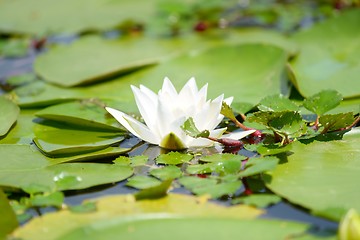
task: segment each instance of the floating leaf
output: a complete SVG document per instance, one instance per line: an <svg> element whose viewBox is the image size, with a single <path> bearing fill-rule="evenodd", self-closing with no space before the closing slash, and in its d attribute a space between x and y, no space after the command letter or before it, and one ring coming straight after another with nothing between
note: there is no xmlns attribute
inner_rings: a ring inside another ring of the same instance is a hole
<svg viewBox="0 0 360 240"><path fill-rule="evenodd" d="M286 95L286 91L281 89L281 77L287 58L286 52L279 48L270 45L248 44L243 45L214 47L206 51L195 54L187 55L175 58L152 67L135 72L122 77L91 86L72 88L71 89L58 87L41 82L36 82L24 87L17 88L14 92L18 97L18 101L21 106L31 107L36 106L44 106L69 100L89 98L96 96L99 98L115 99L128 104L123 105L128 109L136 110L136 105L129 85L136 85L143 84L155 91L161 88L161 81L158 80L164 78L165 71L176 87L183 86L192 76L196 76L198 85L203 85L209 82L209 98L214 97L224 94L227 96L241 96L242 99L246 99L249 103L256 104L263 98L263 93L275 94L282 93ZM258 55L262 56L261 61L259 61ZM236 60L237 64L235 68L233 64Z"/></svg>
<svg viewBox="0 0 360 240"><path fill-rule="evenodd" d="M170 165L171 166L167 166L150 170L149 174L150 173L153 176L159 179L164 181L165 180L178 178L182 175L182 171L178 167Z"/></svg>
<svg viewBox="0 0 360 240"><path fill-rule="evenodd" d="M310 111L318 115L322 115L327 112L338 106L342 100L342 97L337 91L333 90L324 90L310 97L305 99L303 103L303 106Z"/></svg>
<svg viewBox="0 0 360 240"><path fill-rule="evenodd" d="M134 176L128 179L128 181L126 184L127 186L139 189L144 189L157 186L161 184L161 183L162 182L155 178L147 176L137 175L138 176Z"/></svg>
<svg viewBox="0 0 360 240"><path fill-rule="evenodd" d="M188 41L163 39L151 37L145 37L141 36L133 36L123 37L119 39L106 39L96 36L91 36L83 37L70 45L59 45L51 49L37 58L35 62L35 69L36 73L48 82L62 86L67 87L90 83L98 81L114 76L126 73L149 65L158 63L161 60L178 54L194 46ZM62 70L67 68L67 72Z"/></svg>
<svg viewBox="0 0 360 240"><path fill-rule="evenodd" d="M29 49L30 43L29 39L25 39L13 38L12 39L4 40L0 39L0 56L7 57L22 57L26 55L27 55Z"/></svg>
<svg viewBox="0 0 360 240"><path fill-rule="evenodd" d="M292 151L294 154L287 156L287 162L279 165L270 173L271 179L267 185L272 191L294 203L318 212L326 209L335 208L343 208L347 209L354 208L360 211L359 193L357 190L357 184L360 180L358 172L360 167L358 147L360 143L359 131L355 129L345 134L343 140L323 142L315 141L307 145L297 142L292 144Z"/></svg>
<svg viewBox="0 0 360 240"><path fill-rule="evenodd" d="M306 130L306 127L304 122L301 116L298 112L279 112L279 113L276 118L272 119L268 124L272 129L273 130L281 134L285 134L286 136L293 137L298 137L304 134Z"/></svg>
<svg viewBox="0 0 360 240"><path fill-rule="evenodd" d="M52 164L56 164L68 162L92 161L100 161L116 157L120 155L130 151L131 150L130 148L112 147L107 147L107 148L99 150L94 151L90 151L82 154L78 153L74 155L60 156L51 157L47 157L47 160Z"/></svg>
<svg viewBox="0 0 360 240"><path fill-rule="evenodd" d="M8 1L1 1L0 8L0 31L7 33L24 33L34 35L38 35L62 33L74 34L88 30L107 30L116 26L125 20L131 19L137 21L143 21L148 19L154 13L155 1L150 1L144 2L128 0L117 1L91 0L80 0L75 3L69 0L65 0L54 4L46 0L35 0L30 3L26 0ZM136 15L132 14L136 11Z"/></svg>
<svg viewBox="0 0 360 240"><path fill-rule="evenodd" d="M60 208L62 206L64 199L64 194L61 192L53 192L53 193L41 195L36 195L29 198L29 204L32 206L39 207L43 207L52 206Z"/></svg>
<svg viewBox="0 0 360 240"><path fill-rule="evenodd" d="M135 199L137 200L152 199L156 199L161 198L166 196L169 189L171 187L172 181L171 179L167 180L166 180L160 184L159 184L156 186L151 187L143 189L134 195Z"/></svg>
<svg viewBox="0 0 360 240"><path fill-rule="evenodd" d="M326 115L322 115L319 120L320 124L324 127L325 130L330 131L340 130L349 126L354 122L354 118L353 113L349 112L351 113L342 113L331 115L330 114Z"/></svg>
<svg viewBox="0 0 360 240"><path fill-rule="evenodd" d="M232 202L232 204L245 203L243 204L251 205L256 207L263 208L267 207L270 205L275 204L281 201L281 199L279 196L272 194L251 194L251 195L239 198L235 198Z"/></svg>
<svg viewBox="0 0 360 240"><path fill-rule="evenodd" d="M255 158L250 158L247 162L243 171L238 174L239 177L247 177L253 175L259 174L268 171L273 170L277 165L279 161L280 160L276 157L269 156L267 157Z"/></svg>
<svg viewBox="0 0 360 240"><path fill-rule="evenodd" d="M1 96L0 97L0 113L1 111L0 120L0 137L4 135L9 131L11 127L15 122L16 121L20 111L19 107L16 104L9 100Z"/></svg>
<svg viewBox="0 0 360 240"><path fill-rule="evenodd" d="M165 197L154 200L147 200L135 201L134 197L130 195L117 195L104 197L96 200L97 211L84 214L74 213L68 210L63 210L54 213L46 214L38 218L35 218L22 227L17 229L13 235L15 237L27 239L44 239L44 230L49 231L46 235L46 240L58 239L65 235L82 227L98 223L110 224L112 220L121 218L126 219L132 216L140 214L152 219L151 215L158 213L182 216L186 219L191 216L196 217L214 217L218 219L226 218L231 219L252 219L262 213L262 211L251 207L238 205L236 206L226 207L216 204L205 202L200 202L198 198L184 195L174 194L170 194ZM276 224L279 228L279 234L283 234L286 228L283 223ZM267 221L264 227L268 226L273 229L272 223ZM237 224L237 237L239 233L239 227L243 224ZM249 226L245 224L244 229L249 229ZM303 227L300 231L304 231L308 227ZM197 223L192 223L192 230ZM216 229L219 231L219 224ZM159 232L164 232L164 228ZM181 228L181 233L185 230ZM177 228L180 226L176 224Z"/></svg>
<svg viewBox="0 0 360 240"><path fill-rule="evenodd" d="M6 80L6 84L8 84L12 86L17 86L29 83L36 80L37 78L37 77L34 73L30 72L32 73L26 73L9 77Z"/></svg>
<svg viewBox="0 0 360 240"><path fill-rule="evenodd" d="M200 161L205 162L220 162L234 160L238 160L240 161L246 159L246 157L241 155L235 154L225 153L223 154L214 154L206 156L202 156L200 159Z"/></svg>
<svg viewBox="0 0 360 240"><path fill-rule="evenodd" d="M119 166L114 164L84 163L67 163L50 166L51 162L47 158L30 146L24 145L12 145L0 144L0 151L3 157L0 160L0 185L18 188L24 188L35 185L42 185L47 188L52 190L58 188L58 190L81 189L103 184L117 182L125 179L131 176L133 172L130 167Z"/></svg>
<svg viewBox="0 0 360 240"><path fill-rule="evenodd" d="M282 112L283 111L297 111L299 110L299 106L297 105L289 99L281 95L272 95L266 97L261 100L259 105L257 107L262 111Z"/></svg>
<svg viewBox="0 0 360 240"><path fill-rule="evenodd" d="M185 154L178 152L171 152L167 154L162 154L157 157L156 160L157 163L160 164L176 165L188 162L193 158L193 156L189 154Z"/></svg>
<svg viewBox="0 0 360 240"><path fill-rule="evenodd" d="M17 222L16 216L13 210L10 205L8 200L2 189L0 187L0 206L2 218L1 216L0 221L0 238L5 239L7 235L11 233L18 225L18 220Z"/></svg>
<svg viewBox="0 0 360 240"><path fill-rule="evenodd" d="M104 149L113 144L121 142L124 138L122 133L119 133L92 131L90 129L73 127L51 121L45 121L40 124L36 124L34 128L35 137L34 140L35 144L44 152L48 155L52 156L67 155L73 155L76 153L86 153L86 152Z"/></svg>
<svg viewBox="0 0 360 240"><path fill-rule="evenodd" d="M256 148L256 151L263 156L271 155L275 155L277 154L286 152L291 151L291 144L288 144L284 146L280 144L270 144L266 145L261 145Z"/></svg>
<svg viewBox="0 0 360 240"><path fill-rule="evenodd" d="M200 164L188 165L186 169L186 172L190 174L204 174L214 172L217 167L217 163L208 163L204 164Z"/></svg>
<svg viewBox="0 0 360 240"><path fill-rule="evenodd" d="M73 213L88 213L95 212L97 209L95 202L89 201L88 201L79 205L73 206L69 206L69 210Z"/></svg>
<svg viewBox="0 0 360 240"><path fill-rule="evenodd" d="M242 184L241 181L228 182L218 183L215 179L211 179L194 177L183 177L179 179L179 182L192 192L197 195L206 195L204 194L211 196L212 198L216 198L220 197L224 195L229 195L233 194L240 188Z"/></svg>
<svg viewBox="0 0 360 240"><path fill-rule="evenodd" d="M360 73L360 62L358 59L360 52L360 34L358 30L358 24L360 21L360 9L351 9L353 10L343 11L335 17L320 22L307 29L298 32L292 36L292 40L299 45L300 51L298 55L291 64L293 68L296 78L294 84L298 90L303 96L308 97L324 89L336 89L339 93L346 98L360 96L360 81L357 80Z"/></svg>
<svg viewBox="0 0 360 240"><path fill-rule="evenodd" d="M122 131L120 127L114 119L115 118L109 117L107 112L101 104L106 105L100 101L93 100L83 101L79 101L61 104L53 106L43 109L35 114L38 117L46 119L78 126L96 129L104 131Z"/></svg>
<svg viewBox="0 0 360 240"><path fill-rule="evenodd" d="M181 127L185 132L188 135L194 138L198 138L201 137L205 138L209 137L210 133L208 130L201 131L201 132L198 130L192 117L191 117L187 119Z"/></svg>

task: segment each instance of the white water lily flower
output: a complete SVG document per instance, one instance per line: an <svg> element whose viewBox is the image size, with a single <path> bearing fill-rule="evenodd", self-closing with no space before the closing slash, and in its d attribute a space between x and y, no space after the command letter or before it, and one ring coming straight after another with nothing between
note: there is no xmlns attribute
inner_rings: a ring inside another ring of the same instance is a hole
<svg viewBox="0 0 360 240"><path fill-rule="evenodd" d="M145 141L167 149L183 149L191 147L202 147L211 146L214 142L205 138L193 138L187 135L181 127L188 118L192 117L198 130L202 131L206 130L210 130L210 137L216 138L220 138L227 128L215 129L222 120L224 116L220 113L223 101L230 105L233 98L224 99L223 94L213 100L206 100L207 94L207 84L198 90L195 79L191 78L178 94L170 79L165 78L162 87L157 96L154 92L142 85L138 88L134 86L131 86L140 113L143 118L146 125L138 121L132 117L118 110L106 106L106 110L130 132L137 137ZM254 131L251 130L235 134L235 138L245 137ZM233 138L230 134L229 138Z"/></svg>

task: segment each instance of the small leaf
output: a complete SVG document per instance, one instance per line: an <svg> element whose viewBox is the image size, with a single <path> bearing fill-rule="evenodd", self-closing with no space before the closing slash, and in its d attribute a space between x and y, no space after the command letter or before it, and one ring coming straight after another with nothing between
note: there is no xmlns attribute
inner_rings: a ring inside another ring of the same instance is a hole
<svg viewBox="0 0 360 240"><path fill-rule="evenodd" d="M69 209L71 212L76 213L88 213L95 212L97 208L95 202L89 201L88 201L78 205L74 206L70 206Z"/></svg>
<svg viewBox="0 0 360 240"><path fill-rule="evenodd" d="M33 73L26 73L24 74L12 76L6 79L6 83L12 86L17 86L32 82L33 81L37 79L36 75Z"/></svg>
<svg viewBox="0 0 360 240"><path fill-rule="evenodd" d="M142 166L146 165L148 161L148 157L144 155L137 155L139 156L134 156L130 158L130 163L132 167Z"/></svg>
<svg viewBox="0 0 360 240"><path fill-rule="evenodd" d="M330 114L326 115L322 115L319 120L319 123L328 131L332 131L339 130L343 128L345 128L349 126L354 122L354 118L353 113L349 112L350 113L342 113L331 115Z"/></svg>
<svg viewBox="0 0 360 240"><path fill-rule="evenodd" d="M162 182L155 178L146 176L137 175L128 179L128 183L127 181L126 186L127 186L139 189L144 189L157 186L161 184L161 183Z"/></svg>
<svg viewBox="0 0 360 240"><path fill-rule="evenodd" d="M279 161L278 157L274 157L270 156L271 157L251 158L249 159L245 166L244 170L237 175L240 177L246 177L254 175L268 171L274 169L277 165Z"/></svg>
<svg viewBox="0 0 360 240"><path fill-rule="evenodd" d="M42 193L51 192L52 190L52 189L45 185L44 185L33 183L30 184L22 188L22 190L31 195L31 194Z"/></svg>
<svg viewBox="0 0 360 240"><path fill-rule="evenodd" d="M214 179L208 179L193 177L184 177L180 179L179 178L179 182L192 192L197 195L203 195L207 194L209 195L213 198L217 198L226 195L230 195L235 193L241 186L241 181L227 182L223 183L219 183Z"/></svg>
<svg viewBox="0 0 360 240"><path fill-rule="evenodd" d="M278 196L274 194L252 194L252 195L234 199L232 202L232 204L244 203L245 204L254 206L260 208L264 208L269 206L270 205L275 204L281 201L281 198Z"/></svg>
<svg viewBox="0 0 360 240"><path fill-rule="evenodd" d="M165 180L178 178L181 177L182 173L182 171L178 167L170 165L171 166L167 166L160 168L152 169L150 172L151 175L163 181Z"/></svg>
<svg viewBox="0 0 360 240"><path fill-rule="evenodd" d="M0 56L9 57L22 57L26 55L27 54L30 42L29 39L22 39L15 38L4 41L0 39Z"/></svg>
<svg viewBox="0 0 360 240"><path fill-rule="evenodd" d="M29 201L31 205L32 206L41 207L54 206L60 208L64 200L64 194L61 192L55 192L53 193L41 195L36 195L32 197L30 197Z"/></svg>
<svg viewBox="0 0 360 240"><path fill-rule="evenodd" d="M178 152L171 152L167 154L162 154L157 157L156 160L157 163L160 164L176 165L188 162L193 158L193 156L189 154L185 154Z"/></svg>
<svg viewBox="0 0 360 240"><path fill-rule="evenodd" d="M273 130L278 132L280 133L284 133L288 136L297 137L301 136L306 129L306 127L301 116L298 112L279 112L276 118L272 119L268 124Z"/></svg>
<svg viewBox="0 0 360 240"><path fill-rule="evenodd" d="M129 157L121 156L117 158L113 161L113 163L118 164L124 166L126 166L137 167L146 165L149 159L147 156L143 155L139 155L137 156Z"/></svg>
<svg viewBox="0 0 360 240"><path fill-rule="evenodd" d="M186 169L186 172L190 174L204 174L213 172L216 167L217 163L208 163L204 164L200 164L188 165Z"/></svg>
<svg viewBox="0 0 360 240"><path fill-rule="evenodd" d="M299 106L287 98L281 95L271 95L273 96L268 96L264 98L261 100L259 106L258 104L258 109L261 111L270 111L274 112L291 111L297 111L299 110Z"/></svg>
<svg viewBox="0 0 360 240"><path fill-rule="evenodd" d="M318 115L322 115L327 112L333 109L339 105L343 98L342 98L341 94L334 90L324 90L304 100L303 105L305 108L314 113Z"/></svg>
<svg viewBox="0 0 360 240"><path fill-rule="evenodd" d="M233 121L237 119L236 118L231 107L224 102L222 102L222 106L221 111L220 113L226 117Z"/></svg>
<svg viewBox="0 0 360 240"><path fill-rule="evenodd" d="M151 199L157 199L166 196L167 193L170 187L171 187L172 181L173 180L169 179L156 186L144 189L135 194L135 198L136 200Z"/></svg>
<svg viewBox="0 0 360 240"><path fill-rule="evenodd" d="M181 127L185 132L188 135L194 138L198 138L201 137L205 138L209 137L210 133L208 130L205 130L200 132L196 127L194 121L192 117L191 117L187 119Z"/></svg>
<svg viewBox="0 0 360 240"><path fill-rule="evenodd" d="M280 153L287 152L291 150L291 144L288 144L284 146L280 144L269 144L267 145L262 145L258 146L257 151L257 152L263 156L271 155L275 155Z"/></svg>
<svg viewBox="0 0 360 240"><path fill-rule="evenodd" d="M237 155L228 153L223 153L225 154L215 154L203 157L200 158L200 161L205 162L218 162L234 160L241 160L239 161L246 159L246 157L241 155Z"/></svg>

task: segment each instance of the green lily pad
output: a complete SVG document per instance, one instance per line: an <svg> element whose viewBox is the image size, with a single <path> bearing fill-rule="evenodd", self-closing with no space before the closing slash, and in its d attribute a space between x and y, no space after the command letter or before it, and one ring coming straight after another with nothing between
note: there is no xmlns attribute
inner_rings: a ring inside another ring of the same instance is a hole
<svg viewBox="0 0 360 240"><path fill-rule="evenodd" d="M307 98L303 101L303 106L310 111L318 115L322 115L327 112L335 108L339 105L342 100L342 96L337 91L333 90L324 90Z"/></svg>
<svg viewBox="0 0 360 240"><path fill-rule="evenodd" d="M151 220L146 216L142 216L130 218L122 218L112 219L108 224L100 223L95 223L88 226L77 229L67 234L62 236L62 239L70 240L75 239L92 239L107 238L109 239L119 237L118 238L140 240L146 236L150 239L165 239L169 237L169 233L171 233L171 238L175 240L192 239L207 239L212 240L221 239L225 237L233 239L238 238L241 231L241 237L245 239L290 239L292 236L303 235L316 238L306 233L308 226L304 224L281 221L259 220L248 221L240 220L215 218L181 218L163 215L153 215ZM133 231L129 231L129 229L133 228ZM264 232L269 233L264 236ZM166 234L164 231L166 228Z"/></svg>
<svg viewBox="0 0 360 240"><path fill-rule="evenodd" d="M279 161L278 157L268 156L266 157L254 158L250 158L247 162L243 171L238 174L239 177L245 177L261 173L272 170L276 167Z"/></svg>
<svg viewBox="0 0 360 240"><path fill-rule="evenodd" d="M104 149L93 151L87 152L82 154L76 153L75 155L65 156L61 156L47 157L47 158L51 164L56 164L68 162L95 161L99 162L100 161L115 157L116 157L127 152L131 150L130 148L113 147L109 147Z"/></svg>
<svg viewBox="0 0 360 240"><path fill-rule="evenodd" d="M284 50L270 45L250 44L243 44L241 45L236 45L216 47L203 52L178 57L168 61L107 82L86 87L78 87L69 89L63 88L37 81L26 86L18 88L13 92L18 98L18 103L24 107L45 106L60 102L78 99L91 98L95 96L99 98L114 99L127 103L126 107L136 111L136 107L132 92L129 85L137 85L142 84L157 92L161 87L163 78L167 75L179 90L192 76L195 76L199 87L209 82L208 93L209 97L213 98L223 94L226 96L234 96L237 101L240 99L246 99L249 103L256 104L262 99L265 92L269 94L275 94L282 93L287 96L289 88L283 87L281 77L287 58L287 54ZM257 56L262 55L260 61Z"/></svg>
<svg viewBox="0 0 360 240"><path fill-rule="evenodd" d="M176 165L188 162L193 158L193 156L189 154L185 154L177 152L171 152L167 154L162 154L157 157L156 160L157 163L160 164Z"/></svg>
<svg viewBox="0 0 360 240"><path fill-rule="evenodd" d="M149 174L150 173L153 176L159 179L165 181L163 180L173 179L181 177L182 173L182 171L177 167L172 165L168 165L170 166L167 166L150 170Z"/></svg>
<svg viewBox="0 0 360 240"><path fill-rule="evenodd" d="M138 176L134 176L128 179L127 186L139 189L144 189L157 186L161 184L161 183L162 182L155 178L147 176L137 175Z"/></svg>
<svg viewBox="0 0 360 240"><path fill-rule="evenodd" d="M358 57L360 54L360 33L358 30L358 24L360 21L360 9L349 10L335 17L319 23L308 29L296 33L292 38L299 46L300 50L299 54L291 64L296 78L294 83L298 90L303 96L308 97L324 89L335 89L341 93L346 98L360 96L360 81L357 80L360 73L360 62Z"/></svg>
<svg viewBox="0 0 360 240"><path fill-rule="evenodd" d="M347 209L354 208L360 212L360 203L358 200L360 197L357 184L360 180L359 175L360 164L359 160L360 156L359 148L360 140L360 134L357 128L345 134L343 140L324 142L315 141L306 145L299 142L293 143L291 151L295 153L288 156L286 162L277 166L275 170L269 173L271 180L266 184L272 191L294 203L315 211L320 212L326 209L337 208L343 208Z"/></svg>
<svg viewBox="0 0 360 240"><path fill-rule="evenodd" d="M279 196L272 194L253 194L244 197L236 198L232 201L232 204L245 203L243 204L251 205L256 207L263 208L267 207L270 205L275 204L281 201L281 199Z"/></svg>
<svg viewBox="0 0 360 240"><path fill-rule="evenodd" d="M4 40L0 39L0 56L7 57L23 57L27 54L29 49L30 43L29 39L22 39L14 38L12 39Z"/></svg>
<svg viewBox="0 0 360 240"><path fill-rule="evenodd" d="M59 45L51 49L37 58L35 62L35 72L47 81L64 87L68 87L88 83L99 81L112 76L126 73L145 66L157 63L161 60L180 53L194 45L179 39L159 39L148 37L128 37L117 39L106 39L95 36L83 37L70 45Z"/></svg>
<svg viewBox="0 0 360 240"><path fill-rule="evenodd" d="M154 200L147 200L135 201L134 197L130 195L118 195L105 197L97 200L96 203L97 210L86 214L74 213L69 210L64 210L54 213L47 214L32 220L21 228L18 228L12 236L27 239L36 239L38 240L45 239L49 240L54 239L61 239L61 237L83 227L97 223L102 223L110 222L111 219L120 218L126 218L138 215L147 216L151 219L154 214L160 213L188 217L192 216L224 218L231 219L252 219L259 215L262 211L251 207L238 205L239 206L226 207L202 201L194 197L184 195L170 194L169 196ZM44 235L45 230L48 230L48 234Z"/></svg>
<svg viewBox="0 0 360 240"><path fill-rule="evenodd" d="M117 121L113 117L109 116L107 112L101 104L106 104L99 101L93 100L85 100L83 101L79 101L60 104L52 106L36 112L35 116L42 118L47 119L79 126L84 127L92 128L105 131L122 131Z"/></svg>
<svg viewBox="0 0 360 240"><path fill-rule="evenodd" d="M218 183L216 179L206 178L201 178L189 176L187 176L179 179L179 181L184 187L188 189L195 194L200 196L203 195L208 195L212 198L218 198L225 195L229 195L233 194L240 188L242 184L241 181L222 182Z"/></svg>
<svg viewBox="0 0 360 240"><path fill-rule="evenodd" d="M34 131L35 135L34 142L43 152L50 156L65 155L73 155L76 153L85 153L91 151L104 149L113 144L121 142L124 138L122 133L103 132L91 131L91 129L81 128L77 128L50 121L45 121L40 124L36 124L34 127Z"/></svg>
<svg viewBox="0 0 360 240"><path fill-rule="evenodd" d="M19 188L23 188L34 185L41 185L45 188L63 190L80 189L102 184L115 182L123 180L131 176L133 172L130 167L122 166L111 164L85 163L67 163L50 166L51 162L37 150L30 146L26 145L11 145L1 144L0 151L2 155L0 167L0 186L5 186Z"/></svg>
<svg viewBox="0 0 360 240"><path fill-rule="evenodd" d="M0 113L1 111L0 120L0 137L4 135L9 131L12 126L16 121L20 111L20 109L16 104L9 100L1 96L0 97Z"/></svg>
<svg viewBox="0 0 360 240"><path fill-rule="evenodd" d="M45 0L35 0L31 2L20 0L13 1L5 0L0 3L0 31L7 33L22 33L38 35L61 33L76 33L88 30L107 30L114 27L123 21L131 19L137 21L144 21L154 13L155 1L145 1L147 2L128 0L117 1L97 0L82 0L75 2L68 0L61 1L56 3Z"/></svg>

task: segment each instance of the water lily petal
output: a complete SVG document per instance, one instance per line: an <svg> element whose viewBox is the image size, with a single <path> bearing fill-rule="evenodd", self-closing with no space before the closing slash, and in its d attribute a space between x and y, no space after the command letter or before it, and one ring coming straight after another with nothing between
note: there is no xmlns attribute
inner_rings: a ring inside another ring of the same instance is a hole
<svg viewBox="0 0 360 240"><path fill-rule="evenodd" d="M164 80L162 87L162 89L158 92L164 93L168 93L169 95L176 96L178 94L174 86L171 81L170 81L168 77L165 77Z"/></svg>
<svg viewBox="0 0 360 240"><path fill-rule="evenodd" d="M142 91L136 87L135 86L131 86L131 88L133 92L137 106L141 115L145 122L147 126L152 132L157 133L159 132L157 121L155 116L155 112L157 108L157 102L153 102L152 100L151 93L149 97L149 89L144 91ZM147 92L148 94L144 93ZM157 101L156 98L155 101ZM143 89L145 88L144 86Z"/></svg>
<svg viewBox="0 0 360 240"><path fill-rule="evenodd" d="M229 138L234 140L238 140L243 138L255 132L257 130L246 130L248 131L243 131L235 132L223 135L221 138Z"/></svg>
<svg viewBox="0 0 360 240"><path fill-rule="evenodd" d="M153 144L159 144L160 140L160 139L155 136L149 129L147 126L138 121L134 118L118 110L108 107L104 108L121 124L130 132L137 137L143 140Z"/></svg>

